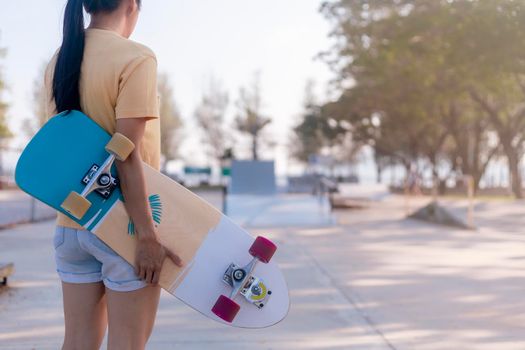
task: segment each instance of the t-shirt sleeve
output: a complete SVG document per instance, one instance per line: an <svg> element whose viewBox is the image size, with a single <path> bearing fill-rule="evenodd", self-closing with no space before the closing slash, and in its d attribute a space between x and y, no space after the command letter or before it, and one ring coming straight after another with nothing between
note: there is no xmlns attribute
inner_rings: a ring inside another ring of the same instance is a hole
<svg viewBox="0 0 525 350"><path fill-rule="evenodd" d="M142 117L153 118L159 118L159 109L157 83L157 62L155 58L149 56L137 60L128 65L122 74L120 79L118 96L115 110L117 119L124 118L138 118Z"/></svg>

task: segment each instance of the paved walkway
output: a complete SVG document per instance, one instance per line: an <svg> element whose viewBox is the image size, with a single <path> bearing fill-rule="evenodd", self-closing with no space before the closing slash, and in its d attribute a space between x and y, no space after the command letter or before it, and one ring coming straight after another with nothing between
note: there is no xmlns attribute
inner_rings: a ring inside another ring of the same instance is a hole
<svg viewBox="0 0 525 350"><path fill-rule="evenodd" d="M312 227L333 226L336 222L335 218L330 211L329 204L326 197L317 197L305 194L279 194L275 195L262 196L252 195L229 195L227 202L227 215L242 226L253 228L260 227L264 228L279 227Z"/></svg>
<svg viewBox="0 0 525 350"><path fill-rule="evenodd" d="M308 249L312 257L331 277L335 286L344 291L396 349L525 349L525 300L522 295L525 288L525 237L522 231L525 209L522 203L501 203L481 204L477 206L477 221L480 228L476 231L457 230L416 221L403 219L403 201L399 198L392 198L367 210L348 212L339 217L341 226L330 229L297 231L294 236L299 244Z"/></svg>
<svg viewBox="0 0 525 350"><path fill-rule="evenodd" d="M264 234L276 241L280 248L276 256L286 276L293 304L289 316L277 326L261 330L242 330L220 325L193 311L167 293L163 293L155 329L147 349L203 349L211 345L215 349L340 349L389 349L381 336L355 308L322 271L306 250L289 240L287 232L277 234L265 230ZM63 332L63 322L60 285L54 269L51 238L53 229L53 222L22 226L0 232L0 259L15 262L16 272L10 282L10 289L0 293L0 318L9 322L0 322L0 349L57 349L60 345Z"/></svg>
<svg viewBox="0 0 525 350"><path fill-rule="evenodd" d="M288 318L274 327L263 330L239 330L217 324L194 312L170 296L163 294L155 329L148 349L201 349L211 346L217 349L368 349L525 349L525 343L525 268L525 238L521 231L525 219L523 202L477 204L478 231L455 230L403 218L404 208L402 198L389 197L380 202L372 202L367 209L336 213L339 225L333 226L270 228L256 227L253 234L264 233L277 242L280 248L276 257L283 269L290 287L292 306ZM0 231L0 260L15 261L17 269L10 289L0 294L0 349L55 349L59 347L63 329L59 283L53 268L51 239L52 222Z"/></svg>

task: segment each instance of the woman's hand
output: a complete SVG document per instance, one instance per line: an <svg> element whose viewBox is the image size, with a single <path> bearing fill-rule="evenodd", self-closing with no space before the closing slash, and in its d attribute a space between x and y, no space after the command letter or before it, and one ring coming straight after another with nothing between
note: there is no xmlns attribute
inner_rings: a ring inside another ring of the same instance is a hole
<svg viewBox="0 0 525 350"><path fill-rule="evenodd" d="M175 264L182 267L182 262L179 256L166 248L160 243L155 232L154 223L152 217L151 209L148 202L145 178L143 170L143 164L140 152L142 139L145 131L146 122L148 118L127 118L117 119L116 130L130 139L134 143L135 148L125 161L117 161L116 166L120 181L120 186L125 200L124 203L126 210L134 223L137 233L138 241L135 259L136 272L139 277L151 284L157 284L159 280L161 268L164 261L167 258L171 259Z"/></svg>
<svg viewBox="0 0 525 350"><path fill-rule="evenodd" d="M151 234L147 235L139 235L136 253L135 270L138 276L150 284L158 284L163 261L167 258L171 259L177 266L182 267L183 265L182 260L179 256L162 245L158 240L155 234Z"/></svg>

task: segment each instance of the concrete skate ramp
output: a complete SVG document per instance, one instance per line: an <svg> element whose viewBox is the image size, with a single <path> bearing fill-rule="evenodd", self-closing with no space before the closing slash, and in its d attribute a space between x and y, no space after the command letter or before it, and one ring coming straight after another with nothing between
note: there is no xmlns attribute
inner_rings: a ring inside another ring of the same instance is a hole
<svg viewBox="0 0 525 350"><path fill-rule="evenodd" d="M475 227L472 227L455 215L449 210L438 203L433 201L429 204L418 210L408 217L411 218L425 221L437 224L466 229L475 230Z"/></svg>
<svg viewBox="0 0 525 350"><path fill-rule="evenodd" d="M231 176L229 193L234 194L271 195L276 194L276 183L274 161L233 161L231 168Z"/></svg>

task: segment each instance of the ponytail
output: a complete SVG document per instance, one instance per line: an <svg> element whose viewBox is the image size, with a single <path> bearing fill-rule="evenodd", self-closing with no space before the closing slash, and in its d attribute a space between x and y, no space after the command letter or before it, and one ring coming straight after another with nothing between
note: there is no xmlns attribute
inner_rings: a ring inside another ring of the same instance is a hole
<svg viewBox="0 0 525 350"><path fill-rule="evenodd" d="M81 68L84 53L85 37L83 6L85 6L87 12L91 14L102 12L111 12L118 8L122 0L68 0L65 10L63 30L63 41L58 54L53 79L53 96L56 106L57 113L69 110L81 110L79 88ZM141 0L136 0L137 6L141 7Z"/></svg>
<svg viewBox="0 0 525 350"><path fill-rule="evenodd" d="M79 87L81 67L84 51L85 35L83 9L83 0L68 0L65 10L63 32L63 42L58 54L53 80L53 95L58 113L68 110L81 110L80 103L80 96Z"/></svg>

